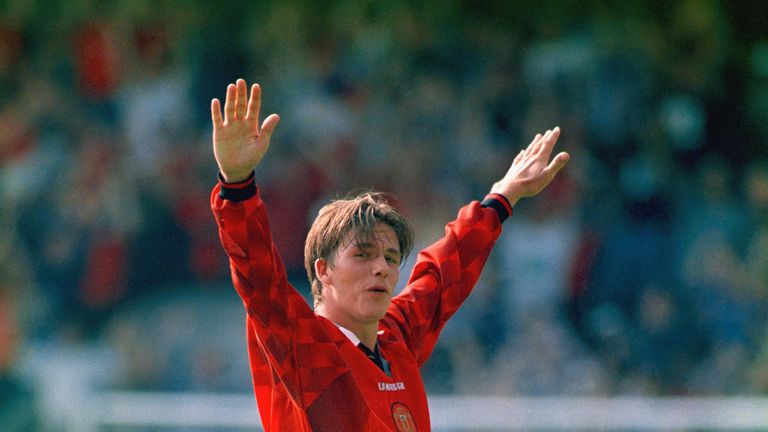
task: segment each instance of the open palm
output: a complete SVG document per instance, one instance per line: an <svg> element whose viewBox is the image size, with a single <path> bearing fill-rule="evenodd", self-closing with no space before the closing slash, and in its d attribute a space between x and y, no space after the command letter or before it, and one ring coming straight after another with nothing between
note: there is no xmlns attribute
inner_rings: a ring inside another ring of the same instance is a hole
<svg viewBox="0 0 768 432"><path fill-rule="evenodd" d="M270 139L279 121L279 116L275 114L268 116L260 127L259 122L259 116L261 101L261 90L259 84L253 84L248 98L246 82L239 78L235 84L229 84L227 88L223 116L219 99L213 99L211 103L211 114L213 126L213 150L220 171L226 182L235 182L244 180L260 162L269 147Z"/></svg>
<svg viewBox="0 0 768 432"><path fill-rule="evenodd" d="M567 152L560 152L550 161L551 154L560 134L559 126L549 130L543 135L537 134L531 144L517 155L505 176L493 185L490 193L499 193L505 196L513 206L521 198L533 196L542 191L554 178L557 174L567 163L570 157Z"/></svg>

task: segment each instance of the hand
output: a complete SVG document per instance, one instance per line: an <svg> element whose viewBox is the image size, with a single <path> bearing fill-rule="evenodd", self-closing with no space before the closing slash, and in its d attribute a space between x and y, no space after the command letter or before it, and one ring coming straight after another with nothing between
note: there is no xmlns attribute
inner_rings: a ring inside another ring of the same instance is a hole
<svg viewBox="0 0 768 432"><path fill-rule="evenodd" d="M570 158L569 153L563 152L556 155L550 163L549 159L560 134L559 126L549 130L543 135L537 134L529 146L517 155L505 176L493 185L490 192L504 195L510 202L514 206L519 199L536 195L544 189L554 178L559 171L566 165Z"/></svg>
<svg viewBox="0 0 768 432"><path fill-rule="evenodd" d="M220 171L225 181L232 183L244 180L259 163L269 147L270 139L280 119L277 114L272 114L266 118L259 128L259 114L261 102L261 90L259 84L252 84L250 98L247 98L246 82L242 79L238 79L236 83L227 86L223 118L219 99L214 98L211 103L211 114L213 125L213 151Z"/></svg>

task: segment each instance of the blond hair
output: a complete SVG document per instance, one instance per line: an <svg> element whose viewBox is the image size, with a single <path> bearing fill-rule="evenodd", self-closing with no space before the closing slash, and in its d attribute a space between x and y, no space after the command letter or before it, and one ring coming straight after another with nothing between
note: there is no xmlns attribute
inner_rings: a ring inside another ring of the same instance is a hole
<svg viewBox="0 0 768 432"><path fill-rule="evenodd" d="M315 306L322 300L322 286L315 271L314 263L318 259L323 259L331 263L333 257L347 233L352 231L358 239L374 237L376 224L381 223L389 225L394 231L398 240L401 257L401 263L405 261L413 246L413 233L410 224L393 206L388 203L388 196L382 193L374 192L366 192L355 196L331 201L320 209L317 217L310 228L305 244L305 267L310 284Z"/></svg>

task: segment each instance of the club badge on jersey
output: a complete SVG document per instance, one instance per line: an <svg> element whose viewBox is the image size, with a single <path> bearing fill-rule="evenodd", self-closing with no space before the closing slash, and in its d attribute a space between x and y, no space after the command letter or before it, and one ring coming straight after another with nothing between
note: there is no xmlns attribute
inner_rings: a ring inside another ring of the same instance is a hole
<svg viewBox="0 0 768 432"><path fill-rule="evenodd" d="M394 422L398 432L417 432L416 425L414 420L407 406L398 402L393 404L392 409L392 414Z"/></svg>

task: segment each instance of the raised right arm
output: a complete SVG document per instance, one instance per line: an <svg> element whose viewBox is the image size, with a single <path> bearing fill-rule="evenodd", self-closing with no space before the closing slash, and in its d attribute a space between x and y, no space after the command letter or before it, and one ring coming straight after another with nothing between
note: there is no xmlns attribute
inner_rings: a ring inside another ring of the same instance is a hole
<svg viewBox="0 0 768 432"><path fill-rule="evenodd" d="M213 152L219 168L219 182L214 189L211 199L211 207L214 213L221 241L229 257L233 282L238 293L243 300L250 318L256 321L257 327L262 330L278 330L289 327L287 312L290 294L299 295L288 285L282 261L274 245L266 211L254 180L254 169L261 161L269 146L271 136L280 117L272 113L259 128L259 114L261 102L261 90L259 84L253 84L249 99L245 81L240 79L234 84L228 84L223 117L219 100L214 98L211 103L211 115L213 126Z"/></svg>
<svg viewBox="0 0 768 432"><path fill-rule="evenodd" d="M254 180L254 169L261 161L269 146L270 138L280 118L274 113L259 126L261 90L258 84L252 85L249 99L245 81L241 79L227 87L223 116L219 99L212 99L211 114L213 126L213 150L219 169L219 181L212 192L210 204L217 224L221 242L228 256L233 284L247 311L249 348L255 384L272 378L273 371L278 374L288 390L300 404L301 392L296 359L298 323L304 318L312 318L312 311L297 291L288 283L283 263L273 242L267 213Z"/></svg>
<svg viewBox="0 0 768 432"><path fill-rule="evenodd" d="M302 296L288 281L282 260L274 244L266 210L253 176L254 169L261 161L269 146L269 140L280 118L273 113L258 127L261 90L258 85L253 85L248 100L245 81L239 79L236 84L228 85L223 117L219 101L214 99L211 104L213 127L213 148L220 173L219 181L211 195L211 205L219 231L220 240L229 258L232 281L246 308L248 346L256 394L266 395L259 399L259 409L269 411L270 387L277 385L283 385L297 405L303 408L311 407L325 389L349 372L337 348L337 341L332 338ZM357 394L356 388L349 390Z"/></svg>

